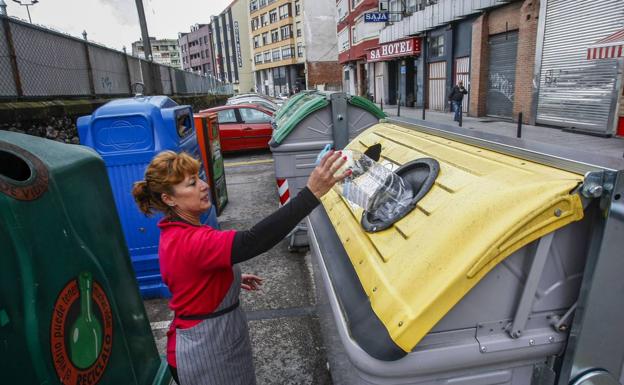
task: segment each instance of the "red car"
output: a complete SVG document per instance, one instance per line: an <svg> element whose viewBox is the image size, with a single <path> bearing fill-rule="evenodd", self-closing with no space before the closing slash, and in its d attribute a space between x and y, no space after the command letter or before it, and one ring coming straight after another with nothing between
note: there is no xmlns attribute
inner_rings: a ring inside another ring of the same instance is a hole
<svg viewBox="0 0 624 385"><path fill-rule="evenodd" d="M273 132L271 124L271 120L273 112L261 106L252 104L240 104L238 105L228 105L207 109L199 112L216 113L218 118L221 148L224 153L244 150L261 149L267 149Z"/></svg>

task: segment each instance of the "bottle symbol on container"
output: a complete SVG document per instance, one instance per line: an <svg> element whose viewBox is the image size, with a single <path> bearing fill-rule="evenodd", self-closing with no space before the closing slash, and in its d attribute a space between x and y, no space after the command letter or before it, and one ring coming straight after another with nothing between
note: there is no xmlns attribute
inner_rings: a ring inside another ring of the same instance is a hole
<svg viewBox="0 0 624 385"><path fill-rule="evenodd" d="M69 330L70 341L69 344L70 358L76 367L83 369L87 368L93 364L98 358L102 345L102 328L94 312L92 294L93 282L91 273L87 272L83 272L79 274L78 280L80 295L80 314Z"/></svg>

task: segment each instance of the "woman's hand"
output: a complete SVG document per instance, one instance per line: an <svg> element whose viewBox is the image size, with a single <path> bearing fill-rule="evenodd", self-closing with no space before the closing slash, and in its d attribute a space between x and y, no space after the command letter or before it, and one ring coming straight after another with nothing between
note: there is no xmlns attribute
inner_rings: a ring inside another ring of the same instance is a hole
<svg viewBox="0 0 624 385"><path fill-rule="evenodd" d="M242 274L241 277L242 277L241 288L248 291L257 291L262 284L263 279L255 275L251 274Z"/></svg>
<svg viewBox="0 0 624 385"><path fill-rule="evenodd" d="M314 195L319 199L324 195L338 182L342 180L351 174L351 170L347 170L341 175L334 177L335 172L346 162L346 157L343 157L340 151L336 152L332 150L326 154L321 160L318 166L312 172L307 182L307 186Z"/></svg>

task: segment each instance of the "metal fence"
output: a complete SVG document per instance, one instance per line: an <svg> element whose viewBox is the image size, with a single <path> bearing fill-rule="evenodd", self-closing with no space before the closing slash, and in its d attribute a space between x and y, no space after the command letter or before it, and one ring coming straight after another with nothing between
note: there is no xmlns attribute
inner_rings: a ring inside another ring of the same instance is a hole
<svg viewBox="0 0 624 385"><path fill-rule="evenodd" d="M16 19L0 16L0 99L38 99L68 97L107 97L128 96L133 94L132 84L139 82L144 84L144 94L175 95L225 94L232 94L232 86L214 78L176 69L130 56L124 53L41 27L29 24Z"/></svg>

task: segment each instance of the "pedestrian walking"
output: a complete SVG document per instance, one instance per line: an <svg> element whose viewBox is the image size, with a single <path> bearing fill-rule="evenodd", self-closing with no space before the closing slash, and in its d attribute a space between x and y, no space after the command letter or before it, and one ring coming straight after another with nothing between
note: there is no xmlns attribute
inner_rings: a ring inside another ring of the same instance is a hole
<svg viewBox="0 0 624 385"><path fill-rule="evenodd" d="M462 80L459 80L457 84L453 88L451 92L448 97L449 102L451 103L452 109L454 113L454 121L459 122L462 111L462 103L464 95L467 94L467 90L464 88Z"/></svg>
<svg viewBox="0 0 624 385"><path fill-rule="evenodd" d="M172 375L177 383L183 385L255 385L256 381L246 316L239 306L240 289L257 290L263 278L249 274L242 274L238 264L261 254L280 242L291 230L320 203L319 199L337 182L349 175L349 170L337 177L333 176L346 160L340 152L331 152L325 155L309 177L305 188L291 201L246 231L225 230L221 231L200 223L200 216L211 207L208 184L199 178L200 163L188 154L166 151L157 155L147 167L144 180L134 183L132 193L139 208L146 216L158 211L165 215L158 225L161 231L158 251L161 275L172 295L168 305L175 313L167 335L167 359Z"/></svg>

